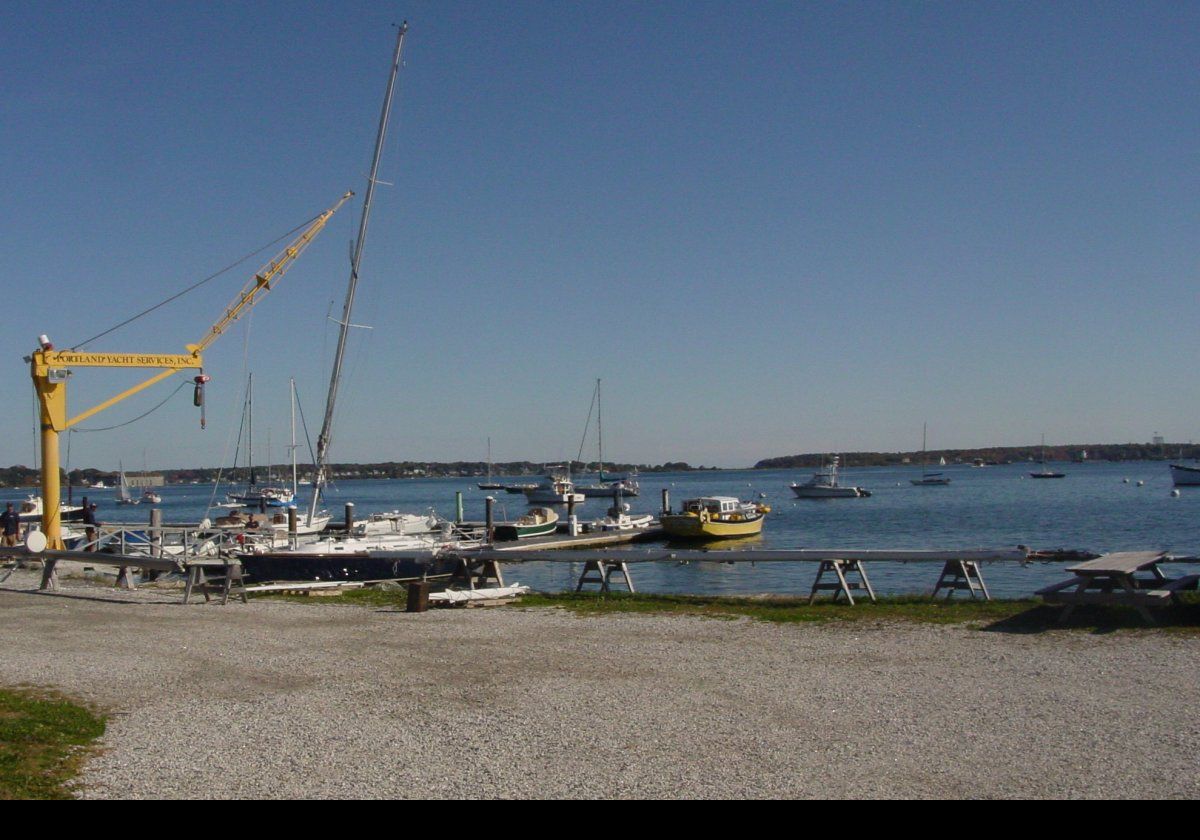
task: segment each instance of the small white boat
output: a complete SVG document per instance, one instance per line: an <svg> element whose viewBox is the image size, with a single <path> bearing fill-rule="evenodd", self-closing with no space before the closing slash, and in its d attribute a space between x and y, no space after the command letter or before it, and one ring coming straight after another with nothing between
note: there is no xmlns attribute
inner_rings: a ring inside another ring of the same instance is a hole
<svg viewBox="0 0 1200 840"><path fill-rule="evenodd" d="M808 481L802 484L793 483L790 487L798 498L820 499L835 498L851 498L868 497L872 494L862 487L841 485L839 479L839 456L832 456L827 467L819 471Z"/></svg>
<svg viewBox="0 0 1200 840"><path fill-rule="evenodd" d="M150 504L159 504L163 501L161 495L148 488L143 491L140 501Z"/></svg>
<svg viewBox="0 0 1200 840"><path fill-rule="evenodd" d="M546 479L531 489L526 489L524 493L528 502L542 504L558 504L581 503L587 498L581 493L576 492L575 487L568 472L564 473L550 472ZM559 469L562 467L554 467L550 469Z"/></svg>

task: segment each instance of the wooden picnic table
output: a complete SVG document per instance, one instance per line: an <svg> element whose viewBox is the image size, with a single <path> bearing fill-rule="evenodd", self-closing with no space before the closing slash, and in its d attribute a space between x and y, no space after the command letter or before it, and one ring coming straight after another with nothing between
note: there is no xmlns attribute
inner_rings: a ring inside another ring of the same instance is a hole
<svg viewBox="0 0 1200 840"><path fill-rule="evenodd" d="M1169 579L1159 566L1168 558L1168 552L1150 551L1113 553L1067 568L1075 577L1037 591L1047 602L1063 604L1064 608L1059 617L1060 623L1067 620L1077 605L1094 604L1105 606L1124 605L1134 607L1148 624L1155 624L1154 618L1149 611L1149 607L1161 607L1179 603L1179 593L1184 590L1197 588L1200 574Z"/></svg>

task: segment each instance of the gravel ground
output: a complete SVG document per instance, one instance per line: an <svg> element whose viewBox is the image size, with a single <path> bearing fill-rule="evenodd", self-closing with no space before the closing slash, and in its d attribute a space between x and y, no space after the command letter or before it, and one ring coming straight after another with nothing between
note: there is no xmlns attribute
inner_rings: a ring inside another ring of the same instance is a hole
<svg viewBox="0 0 1200 840"><path fill-rule="evenodd" d="M36 594L34 573L18 572L0 588L0 617L9 634L0 663L0 684L51 685L112 712L102 752L87 764L82 795L95 798L233 797L1200 797L1200 675L1196 663L1200 639L1150 630L1099 634L1059 631L1028 635L916 624L795 625L620 614L585 619L557 610L512 607L420 614L325 604L181 605L178 591L124 593L66 580L61 595Z"/></svg>

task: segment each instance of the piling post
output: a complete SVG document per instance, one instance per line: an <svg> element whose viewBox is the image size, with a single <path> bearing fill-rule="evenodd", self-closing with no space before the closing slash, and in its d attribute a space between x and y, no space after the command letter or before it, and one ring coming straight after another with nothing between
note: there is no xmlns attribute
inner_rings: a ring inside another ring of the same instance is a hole
<svg viewBox="0 0 1200 840"><path fill-rule="evenodd" d="M287 518L288 540L289 546L294 548L298 542L298 513L295 505L289 505L287 511Z"/></svg>
<svg viewBox="0 0 1200 840"><path fill-rule="evenodd" d="M486 539L489 545L493 542L494 530L494 510L495 498L489 495L485 500L485 517Z"/></svg>
<svg viewBox="0 0 1200 840"><path fill-rule="evenodd" d="M344 507L345 515L345 528L347 535L352 531L354 524L354 510L355 506L353 502L347 502Z"/></svg>
<svg viewBox="0 0 1200 840"><path fill-rule="evenodd" d="M463 495L462 491L456 491L455 495L456 507L456 524L462 525L464 519L464 510Z"/></svg>
<svg viewBox="0 0 1200 840"><path fill-rule="evenodd" d="M150 532L152 536L152 557L159 558L163 555L162 544L163 546L162 525L162 510L158 508L153 508L150 512Z"/></svg>
<svg viewBox="0 0 1200 840"><path fill-rule="evenodd" d="M661 513L665 515L671 515L670 496L670 490L664 487L661 492L662 500Z"/></svg>

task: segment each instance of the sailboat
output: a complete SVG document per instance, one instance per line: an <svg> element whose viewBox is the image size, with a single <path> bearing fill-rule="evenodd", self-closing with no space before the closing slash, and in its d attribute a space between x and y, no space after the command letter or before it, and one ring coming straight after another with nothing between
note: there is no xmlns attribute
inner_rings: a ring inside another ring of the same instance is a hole
<svg viewBox="0 0 1200 840"><path fill-rule="evenodd" d="M1041 448L1038 463L1042 465L1042 470L1028 473L1030 477L1036 479L1060 479L1065 477L1065 473L1050 470L1045 463L1045 437L1043 433L1041 443Z"/></svg>
<svg viewBox="0 0 1200 840"><path fill-rule="evenodd" d="M139 503L140 499L136 498L130 491L130 487L123 469L123 465L119 464L119 483L116 491L115 498L116 503L120 505L135 505Z"/></svg>
<svg viewBox="0 0 1200 840"><path fill-rule="evenodd" d="M911 484L917 486L945 486L950 484L951 479L940 472L928 472L927 467L928 463L926 454L927 450L927 424L923 424L922 461L922 476L918 479L910 479ZM943 466L945 462L943 457L940 462Z"/></svg>
<svg viewBox="0 0 1200 840"><path fill-rule="evenodd" d="M494 483L492 476L492 458L490 436L487 440L488 461L487 466L487 478L486 482L479 482L477 485L479 489L504 489L506 485L499 483Z"/></svg>
<svg viewBox="0 0 1200 840"><path fill-rule="evenodd" d="M227 501L250 507L263 509L267 507L286 507L294 500L294 491L283 487L257 485L254 461L253 436L253 372L248 377L245 411L248 433L248 453L249 477L246 490L239 493L231 493L227 495Z"/></svg>
<svg viewBox="0 0 1200 840"><path fill-rule="evenodd" d="M255 582L274 580L322 580L377 581L448 577L458 566L458 560L443 550L473 543L454 534L439 531L434 534L401 534L340 538L331 537L282 549L240 554L246 574ZM347 339L373 199L407 28L406 22L399 27L378 128L356 241L351 254L351 268L331 374L322 429L318 436L314 472L313 492L306 518L309 523L316 518L321 496L328 481L328 460L332 440L334 412L344 363Z"/></svg>
<svg viewBox="0 0 1200 840"><path fill-rule="evenodd" d="M576 491L583 493L585 497L596 497L639 496L641 486L633 476L604 476L601 395L601 379L597 378L593 398L597 416L598 465L599 483L575 486ZM585 423L585 439L587 430ZM582 458L582 444L580 456Z"/></svg>

